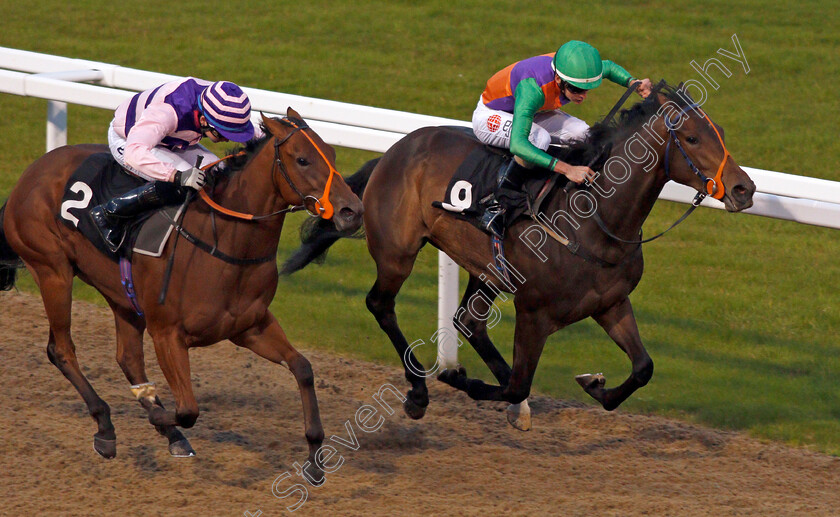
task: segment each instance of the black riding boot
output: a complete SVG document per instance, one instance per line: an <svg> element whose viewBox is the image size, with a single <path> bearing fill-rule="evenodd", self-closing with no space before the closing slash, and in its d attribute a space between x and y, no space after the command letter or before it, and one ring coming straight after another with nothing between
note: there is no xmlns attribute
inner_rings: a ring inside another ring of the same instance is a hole
<svg viewBox="0 0 840 517"><path fill-rule="evenodd" d="M116 253L121 246L125 237L125 225L131 220L148 211L168 204L177 202L183 195L181 189L168 182L151 182L112 199L106 203L92 208L89 213L93 222L109 249Z"/></svg>
<svg viewBox="0 0 840 517"><path fill-rule="evenodd" d="M521 189L526 177L528 170L517 163L513 158L507 167L500 169L494 200L487 206L481 218L482 227L503 241L507 220L507 213L516 208L525 200Z"/></svg>

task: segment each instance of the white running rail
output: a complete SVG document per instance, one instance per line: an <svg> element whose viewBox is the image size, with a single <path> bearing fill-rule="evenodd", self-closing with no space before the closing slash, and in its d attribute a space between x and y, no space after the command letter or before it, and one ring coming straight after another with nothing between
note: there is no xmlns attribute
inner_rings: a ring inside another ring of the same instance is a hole
<svg viewBox="0 0 840 517"><path fill-rule="evenodd" d="M91 61L48 55L4 47L0 47L0 93L5 93L47 99L47 150L66 144L67 103L112 110L133 94L179 77ZM251 99L255 121L261 111L269 115L284 115L289 105L301 114L325 141L333 145L379 152L384 152L403 136L420 127L441 125L470 126L470 122L345 103L243 87ZM840 182L743 167L757 185L753 206L745 213L795 221L801 223L840 229ZM457 336L452 320L459 302L458 267L448 256L440 252L438 328L450 331L444 335ZM692 202L694 190L669 182L659 198L684 203ZM457 365L457 346L442 341L439 345L438 362L442 368ZM722 209L724 204L707 197L701 206Z"/></svg>

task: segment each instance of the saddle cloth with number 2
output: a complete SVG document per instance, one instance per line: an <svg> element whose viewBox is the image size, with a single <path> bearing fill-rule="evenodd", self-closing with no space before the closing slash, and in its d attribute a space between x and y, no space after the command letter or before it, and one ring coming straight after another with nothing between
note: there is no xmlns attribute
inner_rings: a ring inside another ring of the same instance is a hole
<svg viewBox="0 0 840 517"><path fill-rule="evenodd" d="M89 216L90 209L96 206L107 202L112 198L123 194L146 183L146 181L126 173L109 153L97 153L88 157L71 176L66 185L61 204L60 218L66 225L79 231L100 251L114 261L118 261L120 257L107 248ZM163 246L171 230L170 220L176 216L179 206L164 208L170 214L167 218L159 210L132 223L127 240L135 242L133 251L157 257L161 255Z"/></svg>

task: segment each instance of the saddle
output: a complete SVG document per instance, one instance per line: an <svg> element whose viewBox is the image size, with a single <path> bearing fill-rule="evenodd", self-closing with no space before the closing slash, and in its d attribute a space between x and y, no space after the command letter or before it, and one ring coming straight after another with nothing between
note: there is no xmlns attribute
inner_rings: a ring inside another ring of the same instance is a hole
<svg viewBox="0 0 840 517"><path fill-rule="evenodd" d="M113 157L110 153L97 153L88 157L72 174L65 187L59 216L64 224L80 232L102 253L113 261L118 262L120 257L118 253L111 252L102 240L88 214L89 210L95 206L105 203L112 198L123 194L146 183L146 181L126 172ZM159 257L172 229L172 221L177 220L181 206L169 206L142 216L128 225L126 241L128 244L122 249L152 256Z"/></svg>

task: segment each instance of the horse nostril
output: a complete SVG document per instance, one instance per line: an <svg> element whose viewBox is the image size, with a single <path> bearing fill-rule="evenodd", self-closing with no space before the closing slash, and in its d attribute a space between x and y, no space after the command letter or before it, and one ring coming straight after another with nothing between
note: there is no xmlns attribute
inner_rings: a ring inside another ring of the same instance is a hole
<svg viewBox="0 0 840 517"><path fill-rule="evenodd" d="M737 210L743 210L749 208L753 205L753 196L755 189L754 185L750 183L747 184L741 183L733 186L730 190L730 198L733 203L733 207Z"/></svg>
<svg viewBox="0 0 840 517"><path fill-rule="evenodd" d="M349 231L353 232L361 226L362 222L362 216L361 212L349 207L343 207L338 211L334 220L337 229L342 232Z"/></svg>
<svg viewBox="0 0 840 517"><path fill-rule="evenodd" d="M339 210L339 216L346 220L352 220L355 216L356 218L356 212L350 208L349 207L345 207Z"/></svg>
<svg viewBox="0 0 840 517"><path fill-rule="evenodd" d="M739 197L744 197L747 193L747 189L742 185L736 185L732 190L735 195Z"/></svg>

